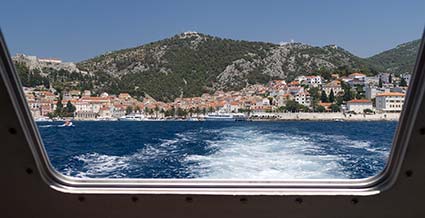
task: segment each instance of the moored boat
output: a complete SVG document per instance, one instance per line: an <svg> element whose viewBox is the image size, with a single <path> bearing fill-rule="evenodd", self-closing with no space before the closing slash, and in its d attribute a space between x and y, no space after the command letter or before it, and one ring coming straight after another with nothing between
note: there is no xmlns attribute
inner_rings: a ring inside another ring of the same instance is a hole
<svg viewBox="0 0 425 218"><path fill-rule="evenodd" d="M53 122L53 120L47 117L40 117L33 119L37 122Z"/></svg>
<svg viewBox="0 0 425 218"><path fill-rule="evenodd" d="M63 124L58 126L59 127L74 127L74 126L71 120L66 120Z"/></svg>
<svg viewBox="0 0 425 218"><path fill-rule="evenodd" d="M205 121L245 121L247 120L247 116L245 114L241 113L229 113L217 112L215 113L210 113L206 116L205 117Z"/></svg>
<svg viewBox="0 0 425 218"><path fill-rule="evenodd" d="M120 121L144 121L149 120L142 114L130 114L123 116L117 119Z"/></svg>

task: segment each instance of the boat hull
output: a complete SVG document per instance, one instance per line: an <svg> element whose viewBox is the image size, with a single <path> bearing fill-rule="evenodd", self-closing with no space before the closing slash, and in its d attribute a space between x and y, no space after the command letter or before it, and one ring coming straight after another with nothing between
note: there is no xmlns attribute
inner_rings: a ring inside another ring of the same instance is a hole
<svg viewBox="0 0 425 218"><path fill-rule="evenodd" d="M236 119L231 117L227 118L221 117L207 117L206 116L205 121L237 121Z"/></svg>
<svg viewBox="0 0 425 218"><path fill-rule="evenodd" d="M205 116L205 121L245 121L248 119L244 116L234 115L210 115L206 117Z"/></svg>

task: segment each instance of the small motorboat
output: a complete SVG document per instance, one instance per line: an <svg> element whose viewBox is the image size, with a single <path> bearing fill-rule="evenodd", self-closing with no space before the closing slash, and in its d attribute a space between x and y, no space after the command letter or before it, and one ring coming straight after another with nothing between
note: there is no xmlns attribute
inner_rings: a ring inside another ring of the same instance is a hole
<svg viewBox="0 0 425 218"><path fill-rule="evenodd" d="M73 127L74 126L72 122L70 120L66 120L64 124L58 126L61 127Z"/></svg>

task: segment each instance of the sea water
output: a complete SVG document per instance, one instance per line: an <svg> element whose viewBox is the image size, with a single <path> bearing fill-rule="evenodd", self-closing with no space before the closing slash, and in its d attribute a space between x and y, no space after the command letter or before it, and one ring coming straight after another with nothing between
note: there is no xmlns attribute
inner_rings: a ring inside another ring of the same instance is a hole
<svg viewBox="0 0 425 218"><path fill-rule="evenodd" d="M82 122L74 121L74 127L58 127L57 123L37 123L44 144L50 160L55 169L65 175L82 178L191 178L214 179L354 179L365 178L376 175L384 169L391 149L392 141L397 122L249 122L198 122L166 121L148 122L86 121Z"/></svg>

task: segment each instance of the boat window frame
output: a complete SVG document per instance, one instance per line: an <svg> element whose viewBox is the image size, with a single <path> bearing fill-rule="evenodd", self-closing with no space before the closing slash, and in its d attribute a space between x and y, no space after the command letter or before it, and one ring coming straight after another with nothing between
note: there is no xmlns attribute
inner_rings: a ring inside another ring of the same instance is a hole
<svg viewBox="0 0 425 218"><path fill-rule="evenodd" d="M240 195L354 195L363 196L379 194L391 188L400 172L401 165L405 155L410 135L412 134L416 116L421 108L420 101L414 101L418 98L423 99L425 92L425 55L424 51L425 41L425 31L423 35L414 70L396 131L394 135L392 146L386 167L380 174L364 179L340 179L336 180L322 179L270 180L202 179L96 179L78 178L66 176L55 170L49 159L38 130L32 117L21 87L19 79L7 48L3 35L0 29L0 75L4 83L18 118L19 122L32 153L41 177L52 189L67 193L102 194L111 193L162 194L175 194Z"/></svg>

